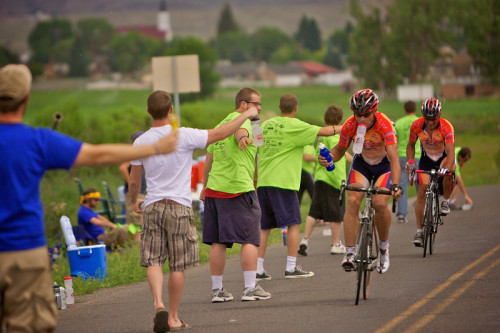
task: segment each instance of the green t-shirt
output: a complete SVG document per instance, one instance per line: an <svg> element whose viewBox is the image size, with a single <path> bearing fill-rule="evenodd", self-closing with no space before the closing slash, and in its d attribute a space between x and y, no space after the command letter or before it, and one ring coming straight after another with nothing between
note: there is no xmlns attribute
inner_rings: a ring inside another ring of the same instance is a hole
<svg viewBox="0 0 500 333"><path fill-rule="evenodd" d="M207 184L207 188L217 191L228 193L241 193L254 191L255 158L257 149L253 144L249 144L244 152L239 149L238 144L233 135L231 135L227 138L212 144L208 147L208 152L213 155L213 161ZM216 127L218 127L238 117L241 114L237 112L232 112ZM252 134L250 120L246 120L241 127L248 130L250 138Z"/></svg>
<svg viewBox="0 0 500 333"><path fill-rule="evenodd" d="M455 174L456 177L460 176L460 167L458 161L458 154L461 149L461 147L455 147L455 161L456 165Z"/></svg>
<svg viewBox="0 0 500 333"><path fill-rule="evenodd" d="M406 148L409 141L410 128L414 121L419 118L415 115L410 115L402 117L395 122L395 128L398 138L398 149L399 157L406 157ZM419 159L421 155L420 146L420 142L417 140L415 147L415 159Z"/></svg>
<svg viewBox="0 0 500 333"><path fill-rule="evenodd" d="M302 162L302 169L311 174L314 174L315 168L315 163L314 161L310 161L310 162L303 159ZM313 145L308 145L303 148L303 154L312 155L310 156L315 156L315 149Z"/></svg>
<svg viewBox="0 0 500 333"><path fill-rule="evenodd" d="M328 171L317 162L316 163L315 182L320 181L328 184L337 189L340 189L341 181L346 179L346 159L345 154L340 160L335 163L335 169L332 171ZM318 146L315 153L316 161L318 161L319 151L319 143L323 143L329 150L334 147L338 143L340 139L340 135L335 135L328 137L320 137L318 141Z"/></svg>
<svg viewBox="0 0 500 333"><path fill-rule="evenodd" d="M262 126L264 141L264 145L259 147L258 178L258 182L257 187L267 186L298 191L300 187L301 174L303 155L303 146L314 144L315 139L320 129L318 126L311 125L296 118L283 117L279 116L270 119L264 122Z"/></svg>

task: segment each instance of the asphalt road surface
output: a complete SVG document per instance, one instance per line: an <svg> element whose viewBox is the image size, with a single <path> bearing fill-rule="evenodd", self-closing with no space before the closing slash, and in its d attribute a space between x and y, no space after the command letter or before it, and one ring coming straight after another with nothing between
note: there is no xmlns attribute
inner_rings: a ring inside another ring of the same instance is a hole
<svg viewBox="0 0 500 333"><path fill-rule="evenodd" d="M286 249L281 243L269 246L265 260L265 267L273 280L260 282L261 287L272 293L272 299L252 302L240 302L243 280L238 256L227 260L224 286L236 298L231 302L212 304L210 294L211 282L208 264L188 270L180 310L180 318L194 327L188 332L288 332L469 332L500 332L500 185L468 188L469 194L474 201L474 209L467 211L452 211L437 234L434 254L422 259L422 249L412 246L412 239L416 231L414 214L409 214L408 224L398 224L394 216L390 236L390 270L385 274L373 273L369 298L355 306L355 273L345 273L341 267L342 255L329 255L329 237L321 235L325 227L315 227L307 257L298 256L298 264L316 273L312 278L284 280ZM61 311L57 332L152 332L154 310L148 283L144 282L128 286L100 290L91 295L76 296L76 303ZM167 292L165 287L164 298L167 305Z"/></svg>

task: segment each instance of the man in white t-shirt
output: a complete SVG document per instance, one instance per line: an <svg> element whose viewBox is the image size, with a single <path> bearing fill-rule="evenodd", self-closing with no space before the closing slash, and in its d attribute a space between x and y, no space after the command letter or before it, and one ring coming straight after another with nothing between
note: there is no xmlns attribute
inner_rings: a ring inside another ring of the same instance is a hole
<svg viewBox="0 0 500 333"><path fill-rule="evenodd" d="M172 328L189 328L188 324L181 321L177 315L184 283L184 270L192 266L198 265L199 259L195 221L191 205L191 171L193 150L197 148L202 149L214 142L224 139L238 130L246 119L258 117L258 109L251 108L232 121L215 129L204 130L189 128L180 128L178 146L175 154L156 156L133 161L129 182L131 201L137 212L144 213L143 226L141 233L141 265L147 268L147 275L154 301L155 309L154 332L165 332ZM153 126L134 142L134 146L152 143L172 131L170 116L173 110L171 97L167 92L158 90L150 95L147 102L148 112L153 119ZM163 283L163 265L168 258L170 271L168 285L170 314L165 308L162 297ZM137 199L141 183L141 176L144 169L146 175L147 193L144 202L144 212L140 207L142 201Z"/></svg>

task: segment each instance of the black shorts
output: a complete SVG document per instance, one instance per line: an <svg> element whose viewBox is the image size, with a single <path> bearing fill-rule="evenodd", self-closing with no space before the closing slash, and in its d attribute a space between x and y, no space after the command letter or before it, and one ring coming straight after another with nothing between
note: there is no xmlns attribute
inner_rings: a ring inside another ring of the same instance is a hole
<svg viewBox="0 0 500 333"><path fill-rule="evenodd" d="M259 202L262 210L261 225L261 229L266 229L279 228L295 224L299 224L302 223L299 203L296 191L271 187L259 187L257 190Z"/></svg>
<svg viewBox="0 0 500 333"><path fill-rule="evenodd" d="M321 181L315 181L314 194L308 215L316 219L320 219L326 222L337 222L339 223L343 221L345 210L345 201L344 199L341 207L339 204L340 190L339 190L328 184Z"/></svg>
<svg viewBox="0 0 500 333"><path fill-rule="evenodd" d="M359 183L364 187L369 187L372 177L375 181L375 185L379 187L383 187L389 189L392 183L390 168L390 163L387 156L383 158L381 162L375 165L371 165L366 162L360 154L355 154L351 166L348 176L348 180L347 185L355 183Z"/></svg>
<svg viewBox="0 0 500 333"><path fill-rule="evenodd" d="M419 169L429 171L433 169L439 170L443 161L447 156L446 151L443 151L443 155L436 161L432 160L423 150L421 156L419 163ZM429 176L426 174L418 174L418 183L426 185L429 183ZM443 185L443 177L438 177L438 191L441 196L444 192Z"/></svg>
<svg viewBox="0 0 500 333"><path fill-rule="evenodd" d="M261 212L258 200L255 191L251 191L232 198L226 199L206 197L203 224L203 243L210 245L213 243L225 244L227 248L231 248L234 243L260 245L260 222Z"/></svg>

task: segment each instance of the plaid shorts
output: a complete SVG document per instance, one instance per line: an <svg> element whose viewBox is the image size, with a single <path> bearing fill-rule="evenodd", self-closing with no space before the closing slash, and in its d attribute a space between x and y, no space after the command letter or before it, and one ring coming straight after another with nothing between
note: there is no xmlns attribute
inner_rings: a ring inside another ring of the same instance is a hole
<svg viewBox="0 0 500 333"><path fill-rule="evenodd" d="M0 252L0 332L3 324L8 332L53 332L57 326L58 318L58 312L55 299L49 256L46 245L35 249L19 251Z"/></svg>
<svg viewBox="0 0 500 333"><path fill-rule="evenodd" d="M140 247L141 257L141 266L147 267L152 266L158 266L162 267L168 258L170 271L182 271L188 268L199 264L198 237L193 212L191 208L178 204L165 203L163 200L147 206L144 213L143 222L143 227L141 231L141 243Z"/></svg>

